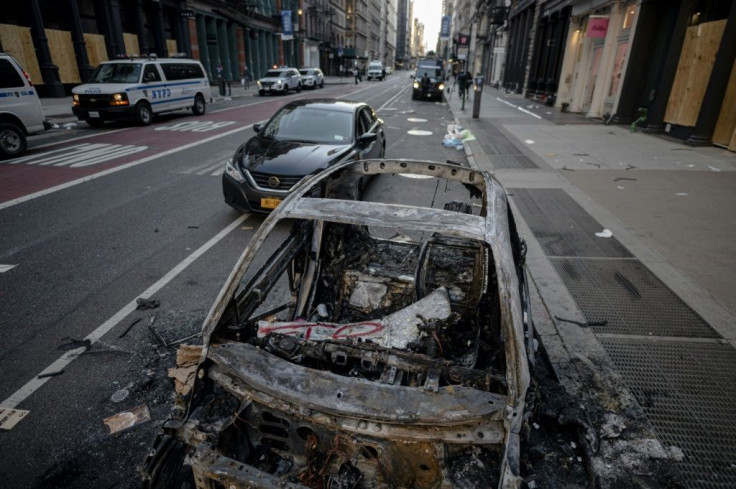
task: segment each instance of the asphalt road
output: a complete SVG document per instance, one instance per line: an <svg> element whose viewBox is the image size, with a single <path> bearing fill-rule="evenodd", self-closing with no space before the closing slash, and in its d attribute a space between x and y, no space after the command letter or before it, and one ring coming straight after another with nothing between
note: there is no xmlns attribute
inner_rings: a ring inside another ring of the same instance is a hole
<svg viewBox="0 0 736 489"><path fill-rule="evenodd" d="M99 130L80 126L72 130L60 129L29 140L30 151L21 159L0 162L0 379L0 406L29 412L10 431L0 431L0 488L126 488L139 486L138 469L173 404L173 384L165 372L175 364L175 348L164 348L148 327L150 323L168 344L196 333L223 283L263 217L238 213L223 203L220 180L226 161L241 142L252 135L252 125L268 118L278 107L295 98L332 97L364 101L372 105L386 124L386 157L465 162L464 153L439 144L452 116L446 104L412 101L408 73L397 73L385 81L330 86L325 89L279 97L243 97L210 104L205 115L197 118L184 113L162 117L147 128L118 123ZM372 180L370 191L388 199L399 197L405 202L452 201L451 191L394 176ZM111 436L102 420L140 405L147 406L152 420ZM160 307L141 311L135 309L139 297L158 299ZM136 319L140 321L123 334Z"/></svg>

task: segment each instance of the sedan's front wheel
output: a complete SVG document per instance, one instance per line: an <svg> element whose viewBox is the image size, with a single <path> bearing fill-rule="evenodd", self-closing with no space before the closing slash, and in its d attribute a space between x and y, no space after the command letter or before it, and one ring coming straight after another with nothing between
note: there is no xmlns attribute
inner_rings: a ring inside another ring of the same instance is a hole
<svg viewBox="0 0 736 489"><path fill-rule="evenodd" d="M300 93L302 88L301 84L298 84L296 88L296 92L299 93Z"/></svg>

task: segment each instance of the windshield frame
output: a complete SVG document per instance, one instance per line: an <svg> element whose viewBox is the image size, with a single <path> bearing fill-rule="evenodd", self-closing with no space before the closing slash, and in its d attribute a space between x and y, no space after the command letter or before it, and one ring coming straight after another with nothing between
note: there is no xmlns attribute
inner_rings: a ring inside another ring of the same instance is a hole
<svg viewBox="0 0 736 489"><path fill-rule="evenodd" d="M270 69L264 74L263 78L285 78L287 75L287 70L283 69Z"/></svg>
<svg viewBox="0 0 736 489"><path fill-rule="evenodd" d="M100 64L95 70L87 83L112 83L129 84L140 83L142 71L142 64L138 63L113 62ZM120 73L121 68L125 68L126 74ZM108 76L103 76L108 73Z"/></svg>

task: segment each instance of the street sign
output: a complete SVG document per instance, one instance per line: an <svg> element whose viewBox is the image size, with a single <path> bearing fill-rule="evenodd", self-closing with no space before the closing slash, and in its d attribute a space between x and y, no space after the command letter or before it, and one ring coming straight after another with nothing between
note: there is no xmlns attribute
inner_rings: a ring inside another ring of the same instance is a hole
<svg viewBox="0 0 736 489"><path fill-rule="evenodd" d="M451 22L450 16L446 15L442 17L441 24L441 30L440 37L443 41L449 39L450 35L450 20Z"/></svg>
<svg viewBox="0 0 736 489"><path fill-rule="evenodd" d="M293 40L293 34L294 32L292 18L292 10L282 10L281 15L282 30L281 39L284 40Z"/></svg>

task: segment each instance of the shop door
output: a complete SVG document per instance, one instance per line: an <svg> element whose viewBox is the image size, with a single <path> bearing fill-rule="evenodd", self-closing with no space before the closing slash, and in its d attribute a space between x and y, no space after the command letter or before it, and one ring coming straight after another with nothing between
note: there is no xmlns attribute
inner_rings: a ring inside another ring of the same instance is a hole
<svg viewBox="0 0 736 489"><path fill-rule="evenodd" d="M600 45L596 44L593 51L592 56L593 58L590 67L590 71L587 80L583 103L583 112L587 112L590 110L599 69L603 50L602 42Z"/></svg>

